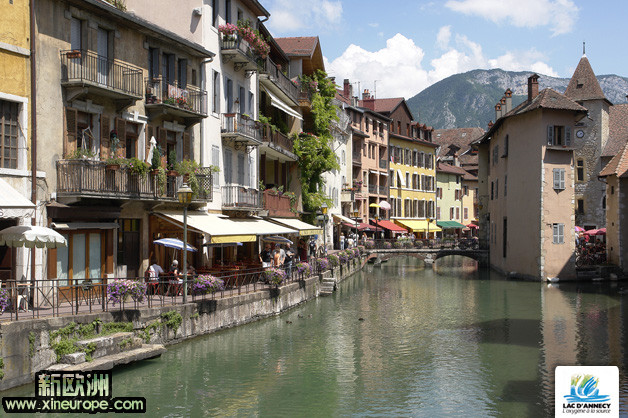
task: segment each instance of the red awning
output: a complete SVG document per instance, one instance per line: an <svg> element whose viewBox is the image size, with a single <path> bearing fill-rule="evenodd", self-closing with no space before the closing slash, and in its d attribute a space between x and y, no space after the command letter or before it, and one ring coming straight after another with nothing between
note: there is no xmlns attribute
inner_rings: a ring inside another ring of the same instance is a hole
<svg viewBox="0 0 628 418"><path fill-rule="evenodd" d="M381 227L389 230L393 232L399 232L404 233L408 232L407 229L393 223L393 222L386 220L381 220L376 223L378 227Z"/></svg>
<svg viewBox="0 0 628 418"><path fill-rule="evenodd" d="M469 228L473 228L475 229L479 228L479 226L475 224L471 223L469 224L468 224L465 226Z"/></svg>
<svg viewBox="0 0 628 418"><path fill-rule="evenodd" d="M375 227L367 224L365 223L359 223L357 229L360 231L374 231L375 229ZM344 223L342 224L350 228L354 229L356 228L356 224L355 223L351 224L347 223Z"/></svg>

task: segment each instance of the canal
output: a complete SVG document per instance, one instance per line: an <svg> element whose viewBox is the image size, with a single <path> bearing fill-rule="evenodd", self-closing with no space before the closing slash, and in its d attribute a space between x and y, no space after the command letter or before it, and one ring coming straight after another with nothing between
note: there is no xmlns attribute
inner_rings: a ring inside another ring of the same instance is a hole
<svg viewBox="0 0 628 418"><path fill-rule="evenodd" d="M113 396L146 396L149 416L427 416L483 416L529 417L554 416L553 370L556 365L619 365L622 415L628 414L628 381L625 372L628 361L628 291L628 283L549 284L505 280L492 273L475 271L474 261L458 256L439 260L433 269L424 269L421 261L401 256L377 267L368 264L364 271L343 282L332 297L316 299L279 316L205 336L172 347L161 357L114 371ZM1 396L33 396L33 386L3 392Z"/></svg>

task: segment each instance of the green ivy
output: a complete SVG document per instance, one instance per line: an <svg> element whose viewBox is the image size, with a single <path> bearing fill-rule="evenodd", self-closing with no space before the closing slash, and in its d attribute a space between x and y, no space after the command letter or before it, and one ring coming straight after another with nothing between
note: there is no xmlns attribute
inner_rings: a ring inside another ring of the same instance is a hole
<svg viewBox="0 0 628 418"><path fill-rule="evenodd" d="M4 363L3 358L0 357L0 380L2 380L3 379L5 374L4 369Z"/></svg>
<svg viewBox="0 0 628 418"><path fill-rule="evenodd" d="M125 339L119 343L119 346L121 350L124 350L126 347L131 345L133 341L133 338L131 337Z"/></svg>
<svg viewBox="0 0 628 418"><path fill-rule="evenodd" d="M161 314L162 322L164 325L172 329L176 332L180 326L182 322L182 316L176 311L172 310Z"/></svg>
<svg viewBox="0 0 628 418"><path fill-rule="evenodd" d="M144 340L147 345L150 341L150 334L151 330L155 329L159 329L161 325L159 321L155 321L150 324L142 331Z"/></svg>
<svg viewBox="0 0 628 418"><path fill-rule="evenodd" d="M114 322L110 323L106 323L102 325L103 331L102 329L101 335L108 335L113 334L119 332L133 332L133 324L130 322Z"/></svg>
<svg viewBox="0 0 628 418"><path fill-rule="evenodd" d="M93 361L92 355L96 349L96 345L94 342L90 342L85 349L85 355L86 361L90 362Z"/></svg>

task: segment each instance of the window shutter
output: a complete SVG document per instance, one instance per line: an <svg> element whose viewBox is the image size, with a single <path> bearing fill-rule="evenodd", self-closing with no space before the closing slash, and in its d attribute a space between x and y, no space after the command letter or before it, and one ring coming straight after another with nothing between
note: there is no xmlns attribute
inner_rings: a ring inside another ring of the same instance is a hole
<svg viewBox="0 0 628 418"><path fill-rule="evenodd" d="M559 177L560 189L563 190L565 189L565 169L559 169Z"/></svg>
<svg viewBox="0 0 628 418"><path fill-rule="evenodd" d="M187 61L186 59L183 59L179 60L179 79L180 83L179 87L182 89L186 89L187 87Z"/></svg>
<svg viewBox="0 0 628 418"><path fill-rule="evenodd" d="M100 152L101 158L106 158L110 157L109 152L110 154L110 118L103 115L101 115L100 122L101 131L100 134Z"/></svg>
<svg viewBox="0 0 628 418"><path fill-rule="evenodd" d="M559 242L560 244L564 243L564 224L558 224L558 230L559 238L558 236Z"/></svg>
<svg viewBox="0 0 628 418"><path fill-rule="evenodd" d="M126 122L124 119L116 118L116 129L119 141L117 151L118 156L126 157Z"/></svg>
<svg viewBox="0 0 628 418"><path fill-rule="evenodd" d="M218 146L212 145L212 165L216 167L220 167L220 149ZM215 173L212 173L213 183L214 188L219 186L219 176L217 172L213 172Z"/></svg>
<svg viewBox="0 0 628 418"><path fill-rule="evenodd" d="M567 126L566 128L565 126L565 145L568 147L572 146L571 145L571 127Z"/></svg>
<svg viewBox="0 0 628 418"><path fill-rule="evenodd" d="M559 169L555 169L557 168L553 169L553 187L556 191L557 190L560 188L560 176Z"/></svg>
<svg viewBox="0 0 628 418"><path fill-rule="evenodd" d="M145 134L145 155L147 159L150 151L151 144L151 139L154 135L154 127L150 125L146 125ZM152 164L152 161L146 161L150 164Z"/></svg>
<svg viewBox="0 0 628 418"><path fill-rule="evenodd" d="M160 73L159 56L159 52L160 52L158 48L151 48L150 51L151 56L150 56L152 72L149 76L149 77L154 78L158 78Z"/></svg>
<svg viewBox="0 0 628 418"><path fill-rule="evenodd" d="M174 85L175 77L175 55L173 54L167 54L167 64L168 72L167 83L171 85Z"/></svg>
<svg viewBox="0 0 628 418"><path fill-rule="evenodd" d="M554 126L552 125L548 125L547 132L547 144L548 146L552 146L554 143Z"/></svg>
<svg viewBox="0 0 628 418"><path fill-rule="evenodd" d="M65 107L65 111L66 123L66 127L64 149L64 155L66 156L70 154L76 150L77 130L77 110L70 108Z"/></svg>
<svg viewBox="0 0 628 418"><path fill-rule="evenodd" d="M167 150L166 143L167 133L166 129L156 127L157 134L157 138L156 139L162 153L161 158L161 163L162 167L166 168L167 166Z"/></svg>
<svg viewBox="0 0 628 418"><path fill-rule="evenodd" d="M183 134L183 159L191 159L191 137L189 133L185 132Z"/></svg>

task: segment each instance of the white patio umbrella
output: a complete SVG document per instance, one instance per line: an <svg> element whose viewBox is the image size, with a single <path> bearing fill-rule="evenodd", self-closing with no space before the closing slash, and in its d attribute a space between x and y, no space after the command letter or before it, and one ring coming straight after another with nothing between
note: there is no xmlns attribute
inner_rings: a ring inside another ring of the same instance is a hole
<svg viewBox="0 0 628 418"><path fill-rule="evenodd" d="M62 235L52 229L40 226L19 225L21 226L13 226L0 231L0 245L5 245L10 247L45 248L55 248L67 246L67 241Z"/></svg>
<svg viewBox="0 0 628 418"><path fill-rule="evenodd" d="M391 206L387 201L383 200L385 201L380 201L379 205L380 209L386 210L390 210L391 208Z"/></svg>
<svg viewBox="0 0 628 418"><path fill-rule="evenodd" d="M151 163L155 147L156 147L157 143L157 142L154 136L152 136L149 143L150 143L150 146L148 154L146 160L146 162L150 164Z"/></svg>

